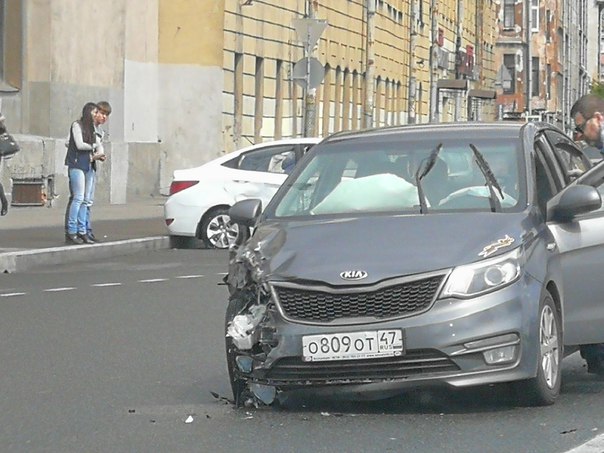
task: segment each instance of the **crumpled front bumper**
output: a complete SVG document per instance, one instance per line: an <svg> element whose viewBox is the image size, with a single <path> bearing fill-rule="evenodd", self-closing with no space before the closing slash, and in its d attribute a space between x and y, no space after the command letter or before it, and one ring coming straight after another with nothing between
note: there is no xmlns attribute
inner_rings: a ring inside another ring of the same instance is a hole
<svg viewBox="0 0 604 453"><path fill-rule="evenodd" d="M248 383L274 386L281 390L305 388L319 391L327 389L331 393L374 394L379 397L395 394L405 388L426 384L445 384L459 387L512 381L530 378L536 376L539 354L539 338L537 318L541 285L526 274L515 283L501 290L470 299L463 300L450 298L436 301L428 311L417 315L377 322L350 323L345 325L298 323L287 320L276 306L255 331L255 346L249 350L236 351L236 355L251 357L251 368L244 371L235 369L237 376ZM373 359L307 362L302 359L302 336L378 330L401 329L403 333L404 352L401 356ZM486 364L484 352L506 346L514 346L514 359L498 364Z"/></svg>

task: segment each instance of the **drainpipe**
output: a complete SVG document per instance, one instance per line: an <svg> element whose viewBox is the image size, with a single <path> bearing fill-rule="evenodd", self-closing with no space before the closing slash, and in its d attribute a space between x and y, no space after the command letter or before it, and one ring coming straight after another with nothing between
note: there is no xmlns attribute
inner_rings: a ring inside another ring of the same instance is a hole
<svg viewBox="0 0 604 453"><path fill-rule="evenodd" d="M456 31L456 56L461 49L462 45L463 23L464 18L463 1L461 0L457 0L456 19L457 24ZM456 95L455 102L455 111L454 120L459 122L459 118L461 109L461 96ZM456 79L461 79L461 77L456 68Z"/></svg>
<svg viewBox="0 0 604 453"><path fill-rule="evenodd" d="M416 85L417 81L415 73L416 71L416 61L415 54L417 43L417 8L416 0L410 0L409 4L410 26L409 54L410 56L409 65L408 110L408 123L412 124L416 123L416 111L415 107L416 99Z"/></svg>
<svg viewBox="0 0 604 453"><path fill-rule="evenodd" d="M525 1L525 13L526 21L525 19L526 33L525 32L526 40L526 46L525 69L526 73L525 78L527 82L526 93L526 109L528 116L532 115L531 107L532 85L532 59L531 38L532 34L531 5L529 1Z"/></svg>
<svg viewBox="0 0 604 453"><path fill-rule="evenodd" d="M437 29L438 23L438 18L437 14L438 10L438 0L431 0L430 6L431 10L431 34L430 57L430 122L438 122L437 113L438 100L437 79L435 72L436 62L434 61L436 57L435 52L435 43L438 31Z"/></svg>
<svg viewBox="0 0 604 453"><path fill-rule="evenodd" d="M366 51L365 95L364 103L363 128L369 128L373 126L375 88L374 84L375 72L375 51L374 46L375 42L374 38L375 28L376 0L367 0L367 28Z"/></svg>

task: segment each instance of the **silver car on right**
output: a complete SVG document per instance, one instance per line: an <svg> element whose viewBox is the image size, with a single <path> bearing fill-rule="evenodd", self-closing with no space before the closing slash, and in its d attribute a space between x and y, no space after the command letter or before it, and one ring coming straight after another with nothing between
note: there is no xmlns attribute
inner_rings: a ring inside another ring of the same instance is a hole
<svg viewBox="0 0 604 453"><path fill-rule="evenodd" d="M513 382L526 404L551 405L560 394L562 358L580 345L604 342L604 216L601 193L604 189L604 163L595 166L567 136L551 125L540 123L464 123L413 125L334 134L313 147L263 210L259 200L243 200L230 208L230 219L254 230L250 239L232 248L227 282L231 294L226 312L226 351L230 379L236 403L270 404L289 390L303 389L321 394L384 399L411 386L441 384L457 387Z"/></svg>

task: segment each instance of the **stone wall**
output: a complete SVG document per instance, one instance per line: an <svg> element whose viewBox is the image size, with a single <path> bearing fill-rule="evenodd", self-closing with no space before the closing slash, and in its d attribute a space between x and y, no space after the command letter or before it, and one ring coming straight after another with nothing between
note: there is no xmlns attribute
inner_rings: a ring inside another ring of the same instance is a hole
<svg viewBox="0 0 604 453"><path fill-rule="evenodd" d="M11 201L15 195L17 203L27 202L33 205L41 205L61 208L65 206L69 197L68 175L64 160L66 151L65 140L38 136L13 134L21 147L21 151L9 159L3 159L0 165L0 179ZM157 195L161 193L158 185L160 170L160 145L152 143L105 143L105 150L108 159L99 165L97 172L97 180L95 198L95 204L122 204L137 198ZM41 197L34 197L35 188L30 186L40 187Z"/></svg>

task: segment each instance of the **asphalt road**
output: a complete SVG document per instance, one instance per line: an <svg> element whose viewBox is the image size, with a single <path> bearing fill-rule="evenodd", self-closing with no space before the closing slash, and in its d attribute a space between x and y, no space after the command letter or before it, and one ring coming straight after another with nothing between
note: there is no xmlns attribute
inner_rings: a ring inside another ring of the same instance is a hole
<svg viewBox="0 0 604 453"><path fill-rule="evenodd" d="M604 382L587 374L577 353L564 361L562 397L554 406L543 408L516 408L505 388L491 387L459 391L443 390L412 391L392 400L368 403L291 398L283 408L237 409L211 393L230 397L224 359L223 322L227 288L218 285L226 268L227 253L213 250L163 250L74 265L67 265L21 273L0 275L0 452L279 452L565 452L604 432Z"/></svg>

